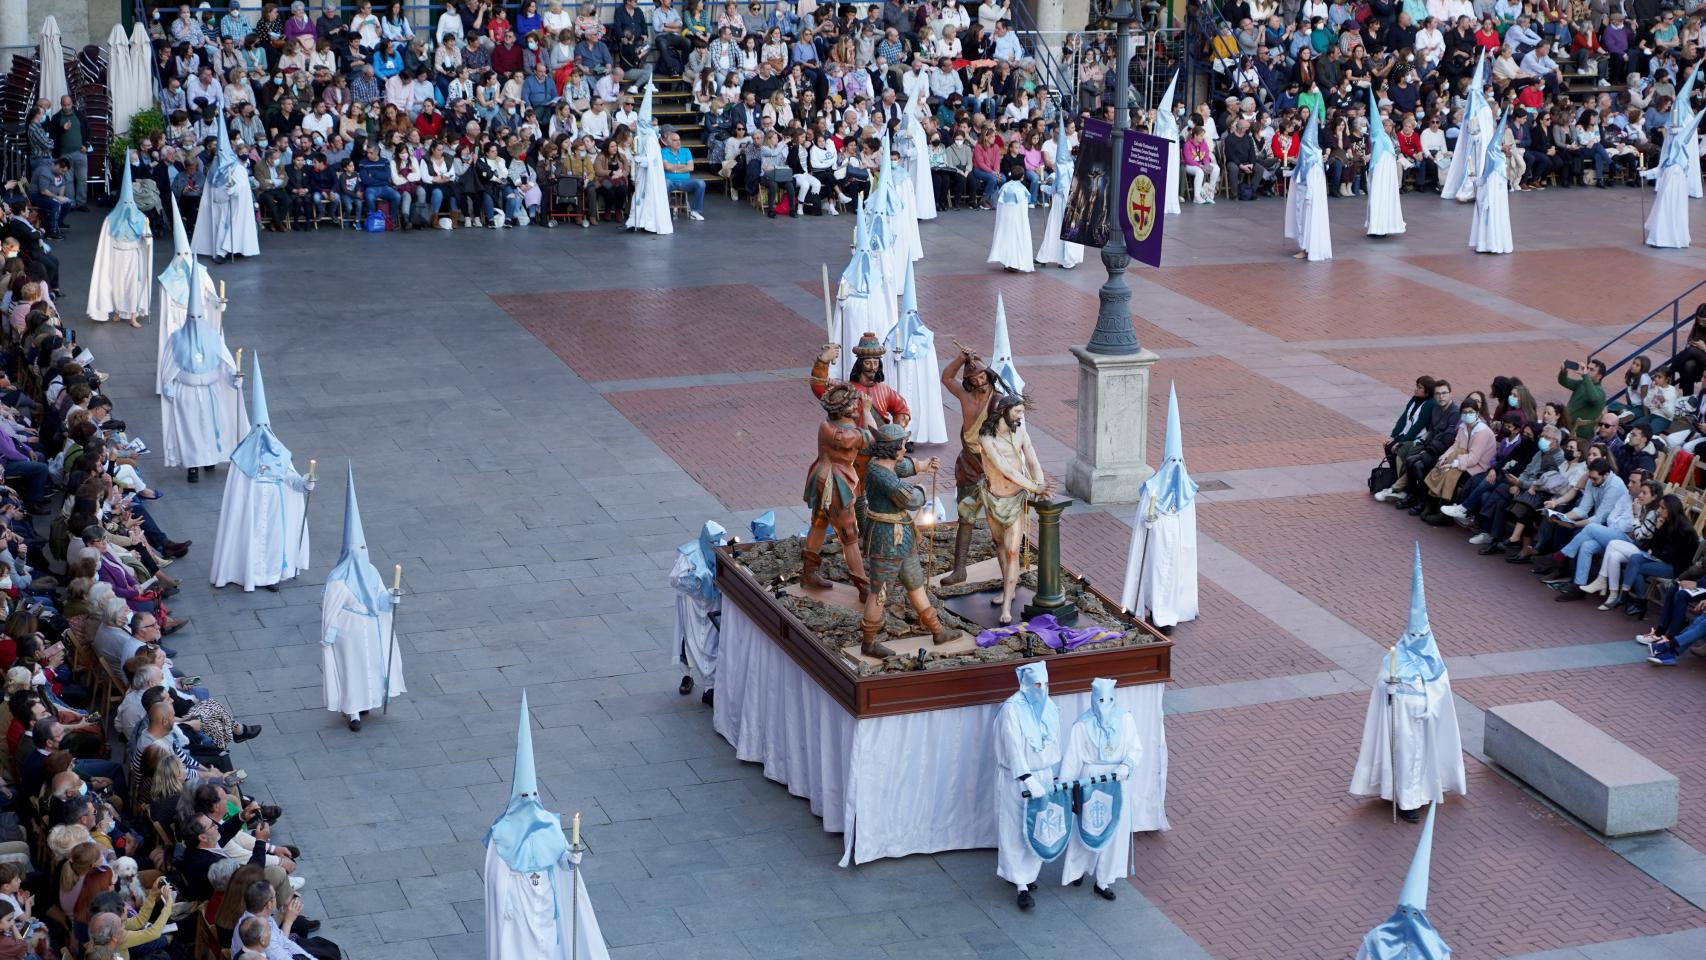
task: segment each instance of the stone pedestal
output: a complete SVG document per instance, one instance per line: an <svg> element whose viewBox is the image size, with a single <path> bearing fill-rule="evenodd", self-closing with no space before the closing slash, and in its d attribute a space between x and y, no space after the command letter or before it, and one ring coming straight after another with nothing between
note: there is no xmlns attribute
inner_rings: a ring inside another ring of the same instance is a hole
<svg viewBox="0 0 1706 960"><path fill-rule="evenodd" d="M1136 502L1141 484L1154 472L1145 462L1148 419L1148 393L1150 369L1159 357L1146 349L1123 355L1096 354L1078 346L1070 349L1079 362L1076 453L1066 472L1067 491L1087 503Z"/></svg>

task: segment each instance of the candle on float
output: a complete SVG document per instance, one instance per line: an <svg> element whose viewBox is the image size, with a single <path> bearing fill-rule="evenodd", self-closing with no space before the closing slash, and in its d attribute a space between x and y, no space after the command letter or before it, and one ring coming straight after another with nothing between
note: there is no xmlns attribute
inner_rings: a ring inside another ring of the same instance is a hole
<svg viewBox="0 0 1706 960"><path fill-rule="evenodd" d="M580 813L576 812L573 816L572 821L571 846L578 847L580 844Z"/></svg>
<svg viewBox="0 0 1706 960"><path fill-rule="evenodd" d="M399 592L401 580L401 564L396 564L394 568L393 592Z"/></svg>

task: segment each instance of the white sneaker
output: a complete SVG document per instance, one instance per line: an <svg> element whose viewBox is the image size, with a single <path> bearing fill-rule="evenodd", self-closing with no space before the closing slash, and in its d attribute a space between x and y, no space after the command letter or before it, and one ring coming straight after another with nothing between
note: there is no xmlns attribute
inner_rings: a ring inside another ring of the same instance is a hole
<svg viewBox="0 0 1706 960"><path fill-rule="evenodd" d="M1394 496L1394 489L1389 487L1374 493L1374 499L1378 502L1385 502L1390 498Z"/></svg>
<svg viewBox="0 0 1706 960"><path fill-rule="evenodd" d="M830 216L839 216L839 209L835 206L832 205L827 207L827 211Z"/></svg>
<svg viewBox="0 0 1706 960"><path fill-rule="evenodd" d="M1490 543L1492 539L1489 533L1481 532L1470 538L1468 542L1472 545L1484 545Z"/></svg>
<svg viewBox="0 0 1706 960"><path fill-rule="evenodd" d="M1655 634L1650 633L1646 635L1641 635L1634 638L1635 643L1649 648L1649 651L1658 638Z"/></svg>
<svg viewBox="0 0 1706 960"><path fill-rule="evenodd" d="M705 221L703 215L696 211L689 210L688 215L691 220L698 221Z"/></svg>
<svg viewBox="0 0 1706 960"><path fill-rule="evenodd" d="M1602 576L1597 578L1589 584L1583 587L1583 592L1590 594L1602 594L1606 592L1608 585L1608 581L1606 577Z"/></svg>
<svg viewBox="0 0 1706 960"><path fill-rule="evenodd" d="M306 882L304 878L295 876L291 876L288 880L293 891L299 891L304 886Z"/></svg>
<svg viewBox="0 0 1706 960"><path fill-rule="evenodd" d="M1465 519L1467 515L1465 508L1460 505L1453 504L1441 507L1440 512L1444 515L1460 520Z"/></svg>

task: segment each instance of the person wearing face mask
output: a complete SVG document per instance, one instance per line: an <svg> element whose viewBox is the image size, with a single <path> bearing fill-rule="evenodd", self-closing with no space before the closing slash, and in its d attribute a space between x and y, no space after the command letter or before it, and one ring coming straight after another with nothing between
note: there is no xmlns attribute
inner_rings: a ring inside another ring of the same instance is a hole
<svg viewBox="0 0 1706 960"><path fill-rule="evenodd" d="M1460 419L1453 443L1441 456L1425 479L1425 493L1420 503L1411 508L1410 514L1423 516L1425 520L1438 515L1442 505L1452 502L1463 479L1485 472L1491 467L1496 453L1496 438L1492 429L1484 419L1484 404L1473 397L1466 400L1460 412Z"/></svg>
<svg viewBox="0 0 1706 960"><path fill-rule="evenodd" d="M1560 602L1579 599L1585 595L1580 587L1587 584L1594 559L1611 540L1624 538L1631 524L1632 510L1630 493L1623 479L1617 475L1611 461L1603 457L1589 462L1586 482L1575 506L1567 513L1549 515L1550 523L1560 532L1576 531L1561 551L1537 556L1533 572L1546 582L1560 587ZM1576 569L1573 578L1567 572L1572 563Z"/></svg>
<svg viewBox="0 0 1706 960"><path fill-rule="evenodd" d="M1062 884L1080 885L1085 875L1090 875L1094 892L1106 900L1115 900L1114 882L1128 876L1133 812L1137 797L1130 785L1136 775L1142 750L1135 722L1129 711L1119 706L1114 678L1096 678L1091 683L1090 708L1080 715L1067 736L1060 769L1060 781L1067 782L1112 777L1112 781L1084 787L1079 824L1069 838L1061 875ZM1092 846L1085 833L1103 838L1100 846ZM1120 798L1118 809L1109 816L1114 795Z"/></svg>
<svg viewBox="0 0 1706 960"><path fill-rule="evenodd" d="M1032 895L1043 861L1032 845L1031 831L1027 829L1027 809L1032 798L1052 797L1065 803L1053 790L1062 755L1059 709L1049 696L1047 664L1040 659L1017 667L1019 689L1000 706L993 723L995 760L993 789L996 803L999 878L1016 885L1018 908L1029 911L1036 903Z"/></svg>

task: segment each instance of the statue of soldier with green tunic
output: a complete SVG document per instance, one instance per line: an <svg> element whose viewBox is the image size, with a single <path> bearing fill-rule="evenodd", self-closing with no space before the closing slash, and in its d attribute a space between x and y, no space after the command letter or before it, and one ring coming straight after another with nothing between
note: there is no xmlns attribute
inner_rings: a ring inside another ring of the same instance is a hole
<svg viewBox="0 0 1706 960"><path fill-rule="evenodd" d="M891 423L878 426L874 431L862 490L866 503L865 522L861 525L862 549L869 578L869 591L864 600L861 625L861 653L881 658L889 654L875 639L883 626L883 603L887 588L896 584L905 592L921 622L938 646L953 638L929 603L923 567L917 555L913 513L929 501L921 487L903 482L902 478L936 471L940 464L934 456L920 465L903 453L908 434L906 427Z"/></svg>

